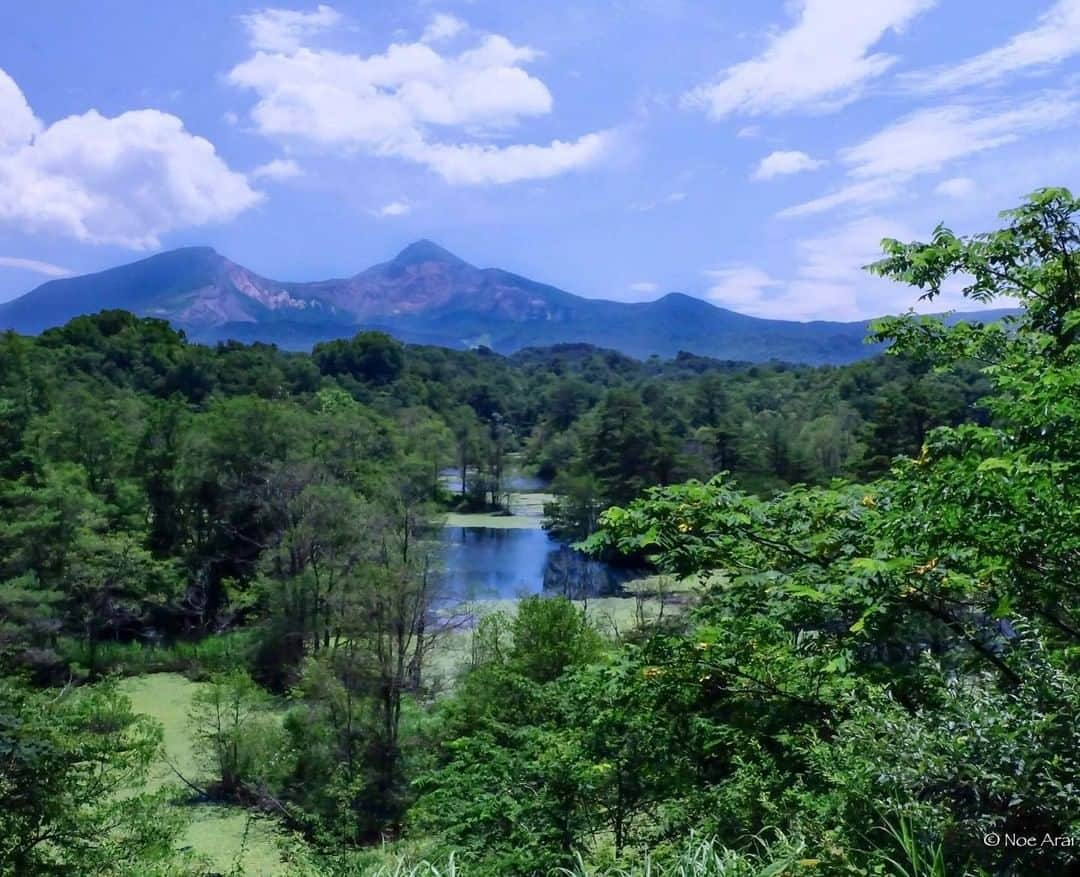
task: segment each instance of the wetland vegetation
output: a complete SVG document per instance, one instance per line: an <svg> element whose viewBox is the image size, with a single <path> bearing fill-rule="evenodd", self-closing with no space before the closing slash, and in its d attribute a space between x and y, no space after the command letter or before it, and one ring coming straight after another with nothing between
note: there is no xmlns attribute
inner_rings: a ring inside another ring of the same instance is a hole
<svg viewBox="0 0 1080 877"><path fill-rule="evenodd" d="M1007 295L1020 301L1019 317L1006 324L945 324L908 315L875 327L891 354L841 368L736 364L689 355L644 362L584 345L528 350L511 357L404 345L372 331L298 355L260 344L193 345L163 322L112 310L31 337L0 336L0 873L23 875L397 874L526 875L1064 875L1077 867L1080 685L1080 495L1080 206L1066 190L1043 190L1007 216L1005 230L962 240L941 227L929 243L888 242L877 272L935 295L956 276L975 300ZM982 841L1005 834L1066 839L1021 849Z"/></svg>

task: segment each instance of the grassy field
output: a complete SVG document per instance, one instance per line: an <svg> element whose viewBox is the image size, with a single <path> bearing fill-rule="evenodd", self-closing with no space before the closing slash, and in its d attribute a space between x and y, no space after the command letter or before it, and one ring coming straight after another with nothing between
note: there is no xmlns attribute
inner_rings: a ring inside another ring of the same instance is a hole
<svg viewBox="0 0 1080 877"><path fill-rule="evenodd" d="M542 525L544 505L555 498L553 494L534 492L509 493L507 505L508 514L474 513L448 513L444 522L446 526L477 527L509 529L540 529Z"/></svg>
<svg viewBox="0 0 1080 877"><path fill-rule="evenodd" d="M514 515L542 518L544 513L543 508L545 504L553 502L556 498L554 494L538 492L509 493L508 504L509 511Z"/></svg>
<svg viewBox="0 0 1080 877"><path fill-rule="evenodd" d="M268 818L253 816L240 807L205 803L177 803L187 810L191 820L185 831L182 844L207 861L215 871L225 872L239 864L241 873L255 877L274 877L288 873L277 847L277 835L273 821ZM201 684L175 673L155 673L121 680L120 687L131 699L134 709L159 721L164 730L163 755L148 783L150 790L178 781L170 763L186 777L198 782L201 772L188 724L188 715L194 695Z"/></svg>
<svg viewBox="0 0 1080 877"><path fill-rule="evenodd" d="M460 513L452 512L447 514L444 522L445 526L494 528L503 529L541 529L541 518L527 516L484 513Z"/></svg>

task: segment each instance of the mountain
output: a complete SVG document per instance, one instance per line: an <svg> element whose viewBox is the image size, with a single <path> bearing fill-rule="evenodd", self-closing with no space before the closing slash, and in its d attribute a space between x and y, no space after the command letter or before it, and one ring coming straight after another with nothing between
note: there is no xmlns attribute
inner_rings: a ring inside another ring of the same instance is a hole
<svg viewBox="0 0 1080 877"><path fill-rule="evenodd" d="M584 298L500 269L477 268L428 240L412 243L390 261L373 266L352 277L312 282L281 282L262 277L206 247L182 248L93 274L52 280L0 308L0 327L33 334L82 314L108 309L125 309L140 315L167 319L197 341L212 342L228 339L272 342L289 349L304 349L321 340L349 336L362 329L380 329L408 342L460 348L484 345L505 354L527 347L579 342L615 349L635 357L673 357L679 350L729 360L760 361L775 359L815 364L851 362L874 352L863 343L867 322L800 322L762 319L743 315L676 292L651 302L629 303Z"/></svg>

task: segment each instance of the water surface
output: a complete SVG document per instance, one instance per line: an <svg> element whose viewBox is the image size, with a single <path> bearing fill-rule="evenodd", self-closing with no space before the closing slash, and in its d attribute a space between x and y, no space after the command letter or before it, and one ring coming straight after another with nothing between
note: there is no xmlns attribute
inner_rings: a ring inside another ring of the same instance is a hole
<svg viewBox="0 0 1080 877"><path fill-rule="evenodd" d="M575 599L619 594L623 583L633 576L630 571L612 568L552 539L542 529L447 526L442 529L442 576L447 599L462 601L490 599L512 599L533 594L563 595Z"/></svg>

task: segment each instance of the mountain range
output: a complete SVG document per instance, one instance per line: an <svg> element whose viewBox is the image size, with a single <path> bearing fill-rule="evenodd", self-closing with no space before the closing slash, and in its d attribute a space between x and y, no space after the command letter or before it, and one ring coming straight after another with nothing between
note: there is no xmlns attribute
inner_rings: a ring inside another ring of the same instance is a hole
<svg viewBox="0 0 1080 877"><path fill-rule="evenodd" d="M96 273L53 280L0 307L0 328L33 335L79 315L106 309L125 309L142 316L165 318L195 341L209 343L229 339L272 342L289 349L308 349L317 341L350 336L363 329L381 329L406 342L461 348L483 345L507 354L526 347L581 342L614 349L635 357L671 357L682 351L729 360L762 361L773 359L813 364L850 362L870 355L875 349L863 343L868 322L803 322L763 319L740 314L676 292L650 302L630 303L584 298L497 268L477 268L428 240L411 243L393 259L346 278L309 282L282 282L260 276L205 246L178 249ZM978 319L996 319L1003 311L980 313Z"/></svg>

